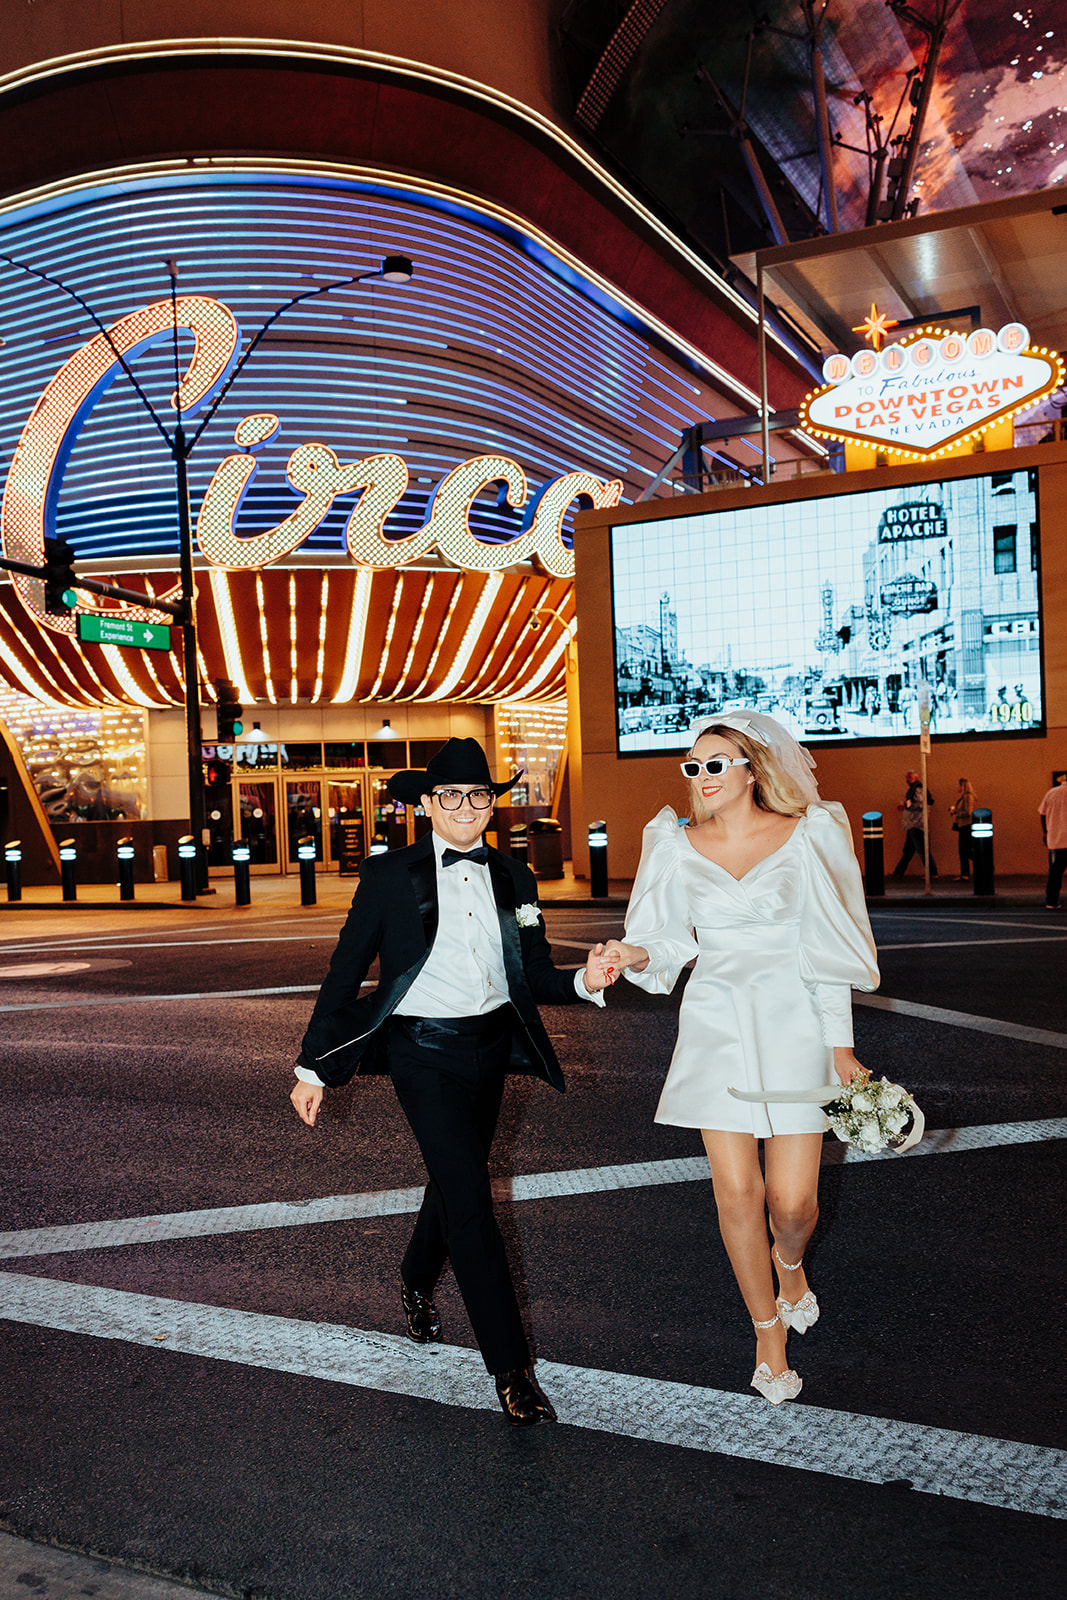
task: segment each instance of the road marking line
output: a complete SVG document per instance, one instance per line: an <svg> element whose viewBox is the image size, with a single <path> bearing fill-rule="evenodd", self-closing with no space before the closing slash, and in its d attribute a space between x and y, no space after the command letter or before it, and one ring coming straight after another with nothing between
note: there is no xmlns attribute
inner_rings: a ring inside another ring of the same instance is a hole
<svg viewBox="0 0 1067 1600"><path fill-rule="evenodd" d="M415 1213L423 1200L422 1186L392 1190L220 1208L45 1227L0 1233L0 1260L151 1243L170 1240ZM531 1201L709 1180L707 1160L702 1156L519 1175L494 1181L496 1195L513 1201ZM903 1157L965 1152L1067 1138L1067 1118L928 1131L923 1141ZM833 1140L824 1143L823 1160L826 1165L901 1158L888 1150L869 1155Z"/></svg>
<svg viewBox="0 0 1067 1600"><path fill-rule="evenodd" d="M1019 1041L1060 1049L1067 1049L1067 1034L989 1018L985 1018L949 1009L925 1005L872 994L854 993L853 998L857 1004L923 1020L987 1033Z"/></svg>
<svg viewBox="0 0 1067 1600"><path fill-rule="evenodd" d="M759 1397L541 1360L537 1369L563 1424L630 1438L878 1484L907 1480L920 1492L1056 1518L1067 1517L1064 1490L1067 1451L803 1404L772 1408ZM156 1351L198 1356L469 1409L497 1411L497 1403L478 1352L459 1346L414 1347L405 1337L10 1273L0 1273L0 1315L10 1321L98 1338L127 1341Z"/></svg>
<svg viewBox="0 0 1067 1600"><path fill-rule="evenodd" d="M915 941L889 944L876 941L879 953L898 950L925 949L1018 945L1040 942L1063 942L1067 937L1064 933L1051 933L1047 934L1035 934L1030 937L1012 937L1000 939L987 938L932 941Z"/></svg>

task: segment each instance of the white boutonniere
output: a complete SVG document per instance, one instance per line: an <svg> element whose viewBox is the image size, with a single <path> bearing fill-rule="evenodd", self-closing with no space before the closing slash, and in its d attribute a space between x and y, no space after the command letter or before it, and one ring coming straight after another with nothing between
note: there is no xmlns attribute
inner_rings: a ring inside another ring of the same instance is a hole
<svg viewBox="0 0 1067 1600"><path fill-rule="evenodd" d="M520 928L536 926L541 917L540 909L536 904L526 903L516 908L516 921Z"/></svg>

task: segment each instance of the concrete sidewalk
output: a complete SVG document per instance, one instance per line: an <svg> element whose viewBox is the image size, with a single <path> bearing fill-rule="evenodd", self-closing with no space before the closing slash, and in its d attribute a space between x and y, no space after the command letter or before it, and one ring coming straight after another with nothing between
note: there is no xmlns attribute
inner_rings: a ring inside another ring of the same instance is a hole
<svg viewBox="0 0 1067 1600"><path fill-rule="evenodd" d="M240 916L257 910L277 913L287 908L314 912L316 906L302 908L299 875L252 877L250 907L235 906L233 878L222 874L211 879L211 892L191 902L181 901L179 882L138 885L134 901L121 901L117 885L81 885L77 901L64 902L58 886L24 888L21 902L0 901L0 918L7 912L11 922L42 911L66 915L99 911L136 915L154 912ZM1045 875L998 876L994 896L975 896L970 886L942 876L933 882L927 896L922 877L916 874L901 881L887 880L885 895L867 899L871 909L966 906L1044 909ZM539 899L547 906L581 908L626 907L633 880L611 879L607 897L593 899L587 878L576 878L569 860L561 877L538 879ZM342 914L352 900L359 878L323 872L316 877L317 908Z"/></svg>

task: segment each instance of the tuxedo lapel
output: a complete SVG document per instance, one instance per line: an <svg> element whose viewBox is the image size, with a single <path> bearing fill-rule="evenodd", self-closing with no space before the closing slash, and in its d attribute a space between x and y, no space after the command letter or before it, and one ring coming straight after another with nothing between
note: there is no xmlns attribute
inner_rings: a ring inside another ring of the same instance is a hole
<svg viewBox="0 0 1067 1600"><path fill-rule="evenodd" d="M426 848L407 863L408 871L415 894L420 918L422 922L426 943L426 955L432 947L438 927L439 909L436 862L431 836L427 835L425 841Z"/></svg>
<svg viewBox="0 0 1067 1600"><path fill-rule="evenodd" d="M498 856L490 854L488 865L497 910L505 972L508 979L509 991L513 998L527 990L527 986L516 914L516 897L514 884L511 875Z"/></svg>

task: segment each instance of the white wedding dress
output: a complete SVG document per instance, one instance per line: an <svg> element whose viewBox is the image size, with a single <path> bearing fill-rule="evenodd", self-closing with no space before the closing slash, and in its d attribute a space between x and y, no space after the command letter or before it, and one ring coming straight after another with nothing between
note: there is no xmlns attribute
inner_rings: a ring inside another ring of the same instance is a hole
<svg viewBox="0 0 1067 1600"><path fill-rule="evenodd" d="M824 1132L828 1123L819 1105L745 1103L727 1094L729 1086L747 1092L807 1088L833 1083L832 1048L852 1045L851 988L873 991L878 985L877 959L847 817L839 803L812 803L785 844L755 865L740 881L698 852L672 809L666 807L645 827L641 860L627 912L625 939L648 950L649 967L626 978L652 993L671 992L684 965L696 960L680 1008L678 1039L656 1114L658 1123L756 1134Z"/></svg>

